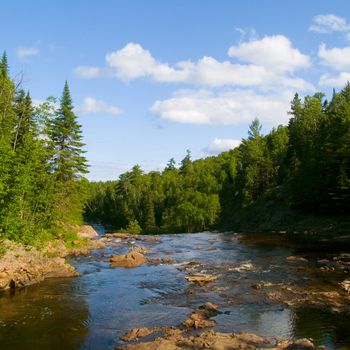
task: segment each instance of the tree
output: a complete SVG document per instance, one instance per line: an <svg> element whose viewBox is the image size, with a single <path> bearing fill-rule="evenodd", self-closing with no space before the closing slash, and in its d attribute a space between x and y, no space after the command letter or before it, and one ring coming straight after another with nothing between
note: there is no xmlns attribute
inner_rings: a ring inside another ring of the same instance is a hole
<svg viewBox="0 0 350 350"><path fill-rule="evenodd" d="M81 148L85 145L82 141L82 136L81 125L78 124L77 117L74 112L70 92L67 81L66 80L60 102L60 106L56 113L55 117L52 122L51 138L53 143L54 151L53 166L57 179L63 181L68 181L80 177L88 172L88 167L86 158L82 155L86 152Z"/></svg>
<svg viewBox="0 0 350 350"><path fill-rule="evenodd" d="M80 223L82 219L82 212L85 200L87 199L85 191L86 187L82 176L88 172L87 159L82 155L86 152L82 149L83 147L81 126L77 121L77 117L74 112L73 108L72 100L67 82L66 81L60 101L60 106L56 112L54 117L51 121L50 134L52 153L52 163L53 171L56 181L56 220L59 224L66 223Z"/></svg>

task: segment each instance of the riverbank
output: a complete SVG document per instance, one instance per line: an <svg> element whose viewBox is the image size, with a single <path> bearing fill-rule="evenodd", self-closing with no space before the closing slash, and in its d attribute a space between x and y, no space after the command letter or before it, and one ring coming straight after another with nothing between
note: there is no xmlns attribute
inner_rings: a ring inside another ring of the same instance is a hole
<svg viewBox="0 0 350 350"><path fill-rule="evenodd" d="M79 275L75 268L65 260L66 257L70 256L87 255L91 250L102 248L105 246L103 242L88 238L97 235L91 227L83 226L81 231L77 230L79 234L71 241L65 241L61 239L52 240L45 244L41 249L8 240L2 241L1 247L0 268L0 291L6 289L11 289L24 287L41 282L48 278L60 278L75 277Z"/></svg>
<svg viewBox="0 0 350 350"><path fill-rule="evenodd" d="M283 198L278 200L274 197L265 196L256 201L255 203L245 208L240 208L236 210L232 210L232 215L223 222L222 228L225 230L231 230L235 232L275 234L280 234L292 239L294 238L312 242L325 242L345 244L350 246L350 216L337 216L315 215L302 213L290 207Z"/></svg>

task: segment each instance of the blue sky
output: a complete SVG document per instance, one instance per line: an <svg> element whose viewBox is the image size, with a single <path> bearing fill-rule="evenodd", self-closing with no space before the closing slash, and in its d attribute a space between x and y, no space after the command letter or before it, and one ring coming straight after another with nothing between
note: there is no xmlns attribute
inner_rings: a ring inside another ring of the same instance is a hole
<svg viewBox="0 0 350 350"><path fill-rule="evenodd" d="M346 1L331 1L213 0L151 0L145 1L89 0L73 1L5 0L1 2L2 14L0 24L0 50L7 50L12 76L16 79L21 79L35 101L45 100L49 96L60 96L65 79L69 82L79 121L82 125L88 158L91 165L89 179L94 180L114 179L137 163L146 171L162 169L172 156L179 162L190 148L193 158L209 156L234 146L246 135L249 123L255 116L260 119L266 132L278 124L287 122L289 103L295 92L303 96L318 91L331 92L333 88L340 89L350 78L350 3Z"/></svg>

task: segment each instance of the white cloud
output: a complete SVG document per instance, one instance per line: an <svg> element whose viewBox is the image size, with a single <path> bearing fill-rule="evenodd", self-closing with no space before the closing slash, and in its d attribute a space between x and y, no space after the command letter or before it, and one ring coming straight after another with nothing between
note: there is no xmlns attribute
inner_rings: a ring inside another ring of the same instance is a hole
<svg viewBox="0 0 350 350"><path fill-rule="evenodd" d="M39 54L39 49L34 47L26 47L28 48L23 47L22 48L18 48L16 51L16 56L20 58L24 58L32 56L35 56Z"/></svg>
<svg viewBox="0 0 350 350"><path fill-rule="evenodd" d="M235 125L248 123L256 117L258 117L264 125L272 126L281 123L286 123L288 119L287 111L289 110L290 102L293 97L293 91L282 91L278 93L270 94L263 94L250 90L235 90L216 93L205 90L199 91L181 91L177 93L171 98L161 101L159 100L154 103L150 110L165 120L182 123L191 124L212 124Z"/></svg>
<svg viewBox="0 0 350 350"><path fill-rule="evenodd" d="M82 78L93 78L106 76L108 74L105 69L98 67L82 66L78 66L74 71L74 73L78 76Z"/></svg>
<svg viewBox="0 0 350 350"><path fill-rule="evenodd" d="M155 60L149 51L144 49L141 45L133 43L128 43L125 47L121 49L106 55L106 61L108 65L116 70L115 75L122 80L130 80L148 76L153 78L158 81L169 82L174 82L186 80L186 72L172 68L167 64L161 63Z"/></svg>
<svg viewBox="0 0 350 350"><path fill-rule="evenodd" d="M290 72L303 68L306 68L310 66L310 60L308 56L303 54L297 49L293 47L291 41L286 37L282 35L277 35L273 36L266 36L260 40L253 40L248 42L240 43L239 45L230 47L228 51L228 56L237 58L242 61L252 63L256 65L261 66L273 71Z"/></svg>
<svg viewBox="0 0 350 350"><path fill-rule="evenodd" d="M319 48L318 55L321 59L321 63L332 68L336 70L350 70L350 47L338 48L327 49L325 44L321 44Z"/></svg>
<svg viewBox="0 0 350 350"><path fill-rule="evenodd" d="M144 77L150 78L158 82L175 83L181 83L200 86L214 87L227 86L256 87L277 90L282 86L305 91L314 89L311 84L300 78L289 75L292 71L309 66L309 58L293 48L289 40L282 36L276 36L241 44L230 49L231 54L251 62L254 64L240 64L227 61L219 61L212 57L205 56L196 61L179 61L172 66L155 59L150 52L137 43L129 43L121 49L110 53L106 55L107 68L79 66L74 72L81 77L97 77L106 74L116 77L121 80L128 81ZM266 56L264 58L253 58L254 55Z"/></svg>
<svg viewBox="0 0 350 350"><path fill-rule="evenodd" d="M209 154L216 155L225 151L235 148L239 146L241 142L240 140L230 139L225 139L215 138L209 146L204 149L205 153Z"/></svg>
<svg viewBox="0 0 350 350"><path fill-rule="evenodd" d="M325 15L318 15L313 18L313 23L310 27L309 30L314 32L321 33L342 32L346 32L350 31L350 26L347 22L345 18L337 16L333 14L329 14Z"/></svg>
<svg viewBox="0 0 350 350"><path fill-rule="evenodd" d="M121 113L121 111L118 107L111 105L110 105L105 102L101 100L97 100L96 98L92 97L87 97L85 98L84 99L83 104L77 108L78 112L81 113L95 113L108 114L117 115Z"/></svg>
<svg viewBox="0 0 350 350"><path fill-rule="evenodd" d="M346 83L350 82L350 72L340 72L338 75L334 76L328 75L330 74L325 74L320 77L319 84L320 86L335 87L343 87Z"/></svg>

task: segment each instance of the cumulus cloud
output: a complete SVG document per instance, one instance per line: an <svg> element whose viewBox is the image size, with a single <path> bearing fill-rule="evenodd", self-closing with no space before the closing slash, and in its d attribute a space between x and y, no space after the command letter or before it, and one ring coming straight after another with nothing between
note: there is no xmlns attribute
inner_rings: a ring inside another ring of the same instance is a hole
<svg viewBox="0 0 350 350"><path fill-rule="evenodd" d="M235 148L239 146L241 142L240 140L230 139L225 139L215 138L208 147L207 146L204 150L205 153L213 155L216 155L225 151Z"/></svg>
<svg viewBox="0 0 350 350"><path fill-rule="evenodd" d="M347 22L345 18L337 16L333 14L328 14L326 15L318 15L313 18L313 22L309 29L311 31L319 33L344 32L346 32L350 31L350 26Z"/></svg>
<svg viewBox="0 0 350 350"><path fill-rule="evenodd" d="M350 70L350 47L336 48L327 49L325 44L321 44L318 51L318 55L321 59L322 64L332 68L339 71L342 70Z"/></svg>
<svg viewBox="0 0 350 350"><path fill-rule="evenodd" d="M230 47L227 54L231 57L237 58L242 61L249 62L259 66L261 66L273 71L292 72L302 68L306 68L310 66L310 58L306 55L302 54L299 50L293 47L291 41L286 37L282 35L277 35L273 36L266 36L260 40L254 40Z"/></svg>
<svg viewBox="0 0 350 350"><path fill-rule="evenodd" d="M325 74L320 77L319 84L320 86L335 87L343 87L346 83L350 82L350 72L341 72L337 75L333 76L328 74Z"/></svg>
<svg viewBox="0 0 350 350"><path fill-rule="evenodd" d="M107 68L80 66L74 72L81 77L92 78L107 74L124 81L128 81L140 78L149 78L159 82L174 83L181 83L200 86L217 87L224 86L261 87L267 89L278 89L282 86L302 90L313 90L313 86L301 78L297 78L288 74L299 69L308 67L310 63L308 56L301 54L297 49L293 48L289 39L283 36L275 36L240 44L229 49L230 56L249 62L244 64L227 61L219 61L212 57L205 56L196 61L181 61L171 65L161 62L154 58L150 51L135 43L129 43L119 50L106 54Z"/></svg>
<svg viewBox="0 0 350 350"><path fill-rule="evenodd" d="M249 90L234 90L215 93L211 91L203 90L199 91L181 91L175 94L172 98L156 101L152 106L150 110L164 120L188 124L231 125L243 124L248 123L256 117L260 119L264 125L269 126L288 122L288 117L287 112L291 101L293 97L293 92L289 91L283 91L278 93L266 94L261 94L255 91Z"/></svg>
<svg viewBox="0 0 350 350"><path fill-rule="evenodd" d="M172 68L167 64L159 62L154 58L148 50L144 49L141 45L133 43L128 43L125 47L121 49L106 55L106 61L109 66L115 69L115 75L122 80L130 80L142 77L151 77L158 81L169 82L174 82L186 80L186 72Z"/></svg>
<svg viewBox="0 0 350 350"><path fill-rule="evenodd" d="M76 109L80 113L95 113L108 114L117 115L121 113L121 111L118 107L108 104L105 102L101 100L99 100L93 97L88 97L84 98L83 104Z"/></svg>
<svg viewBox="0 0 350 350"><path fill-rule="evenodd" d="M25 57L35 56L39 54L39 49L34 47L21 47L23 48L18 48L16 51L16 56L20 58L27 58Z"/></svg>

